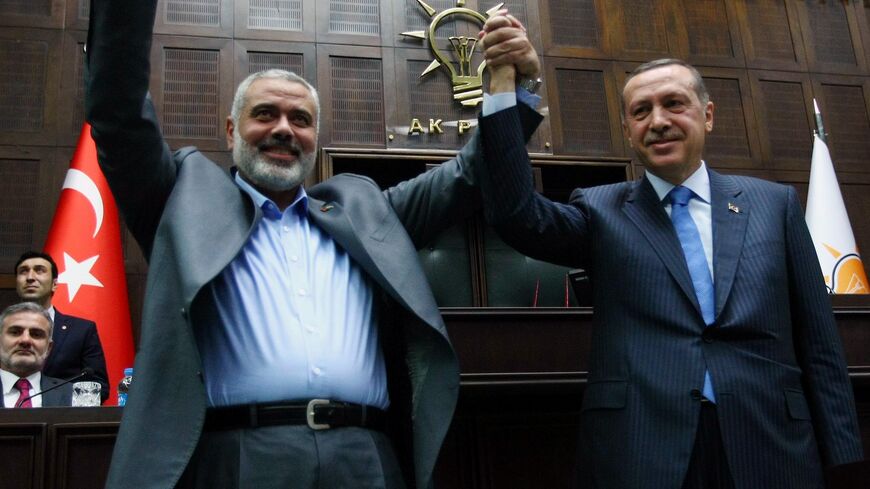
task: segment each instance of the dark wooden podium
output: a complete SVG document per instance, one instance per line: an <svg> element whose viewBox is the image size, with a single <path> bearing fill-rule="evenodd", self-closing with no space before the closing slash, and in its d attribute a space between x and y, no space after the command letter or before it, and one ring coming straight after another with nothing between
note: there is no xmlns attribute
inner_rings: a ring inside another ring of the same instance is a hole
<svg viewBox="0 0 870 489"><path fill-rule="evenodd" d="M121 408L113 407L85 408L0 409L0 485L0 489L98 489L104 487L113 448L122 412Z"/></svg>

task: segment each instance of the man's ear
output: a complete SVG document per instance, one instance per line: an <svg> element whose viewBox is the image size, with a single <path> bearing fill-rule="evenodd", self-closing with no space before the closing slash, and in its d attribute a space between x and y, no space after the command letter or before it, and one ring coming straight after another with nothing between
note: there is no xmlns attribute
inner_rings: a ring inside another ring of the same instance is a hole
<svg viewBox="0 0 870 489"><path fill-rule="evenodd" d="M633 148L633 143L632 143L629 130L628 125L625 119L623 118L621 124L624 136L626 140L627 140L630 147Z"/></svg>
<svg viewBox="0 0 870 489"><path fill-rule="evenodd" d="M708 102L705 108L705 129L707 133L711 132L713 128L714 110L714 105L712 101L708 101Z"/></svg>
<svg viewBox="0 0 870 489"><path fill-rule="evenodd" d="M234 139L233 134L235 125L233 121L232 116L227 116L226 123L226 135L227 145L228 149L232 150L233 148Z"/></svg>
<svg viewBox="0 0 870 489"><path fill-rule="evenodd" d="M52 280L52 285L51 290L52 296L54 293L58 285L58 280L59 279L55 278L53 279Z"/></svg>

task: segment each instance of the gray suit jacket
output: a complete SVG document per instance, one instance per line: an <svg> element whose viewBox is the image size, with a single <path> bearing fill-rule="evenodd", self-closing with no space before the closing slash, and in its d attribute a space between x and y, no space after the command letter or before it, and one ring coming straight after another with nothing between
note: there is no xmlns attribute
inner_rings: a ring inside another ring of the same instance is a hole
<svg viewBox="0 0 870 489"><path fill-rule="evenodd" d="M480 121L485 156L479 172L487 217L507 243L532 257L571 267L586 268L591 278L596 319L587 385L582 406L580 464L588 470L581 481L602 488L679 488L685 476L697 428L705 366L710 369L717 397L717 410L727 459L737 487L794 489L823 487L822 467L863 459L851 386L847 374L841 343L809 233L794 188L752 178L726 176L710 170L716 309L715 324L706 328L677 235L662 204L647 179L573 191L568 205L551 202L534 191L516 112L506 111Z"/></svg>
<svg viewBox="0 0 870 489"><path fill-rule="evenodd" d="M63 382L63 380L47 376L43 374L41 377L40 386L40 391L45 391L53 387L54 389L41 395L43 407L67 407L71 406L72 398L72 382L57 388L54 387ZM0 392L5 391L0 381Z"/></svg>
<svg viewBox="0 0 870 489"><path fill-rule="evenodd" d="M150 261L136 369L136 385L125 408L106 487L172 488L181 476L200 437L206 409L206 395L200 371L201 363L192 329L212 307L202 307L204 287L228 265L247 240L262 213L226 172L193 148L170 152L160 133L152 104L147 97L151 32L156 0L94 0L90 14L86 111L98 149L100 163L127 224ZM435 170L382 192L369 178L342 174L308 189L310 219L333 237L378 284L385 305L384 324L379 324L387 364L390 399L391 436L403 463L408 486L426 488L456 403L459 383L458 363L415 252L441 230L469 214L480 203L471 165L477 158L477 144L474 138L457 157Z"/></svg>

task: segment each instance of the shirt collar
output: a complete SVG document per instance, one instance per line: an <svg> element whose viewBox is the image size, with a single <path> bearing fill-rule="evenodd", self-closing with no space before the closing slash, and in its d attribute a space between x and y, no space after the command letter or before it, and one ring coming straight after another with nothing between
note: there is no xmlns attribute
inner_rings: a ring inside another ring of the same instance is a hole
<svg viewBox="0 0 870 489"><path fill-rule="evenodd" d="M280 219L282 215L274 201L265 196L249 183L243 179L238 171L235 171L234 179L236 184L243 190L251 196L257 206L263 210L265 216L270 219ZM303 187L300 185L296 198L284 212L296 212L300 217L307 216L308 202L308 197Z"/></svg>
<svg viewBox="0 0 870 489"><path fill-rule="evenodd" d="M0 369L0 381L2 381L3 389L3 395L9 394L14 387L15 389L15 384L20 377L13 373ZM31 384L31 395L41 391L41 372L38 371L26 377Z"/></svg>
<svg viewBox="0 0 870 489"><path fill-rule="evenodd" d="M698 169L684 181L681 185L690 189L699 199L708 204L711 204L711 196L709 176L707 171L705 162L702 160ZM665 200L668 194L675 186L669 182L653 174L652 172L646 171L645 176L653 187L660 200Z"/></svg>

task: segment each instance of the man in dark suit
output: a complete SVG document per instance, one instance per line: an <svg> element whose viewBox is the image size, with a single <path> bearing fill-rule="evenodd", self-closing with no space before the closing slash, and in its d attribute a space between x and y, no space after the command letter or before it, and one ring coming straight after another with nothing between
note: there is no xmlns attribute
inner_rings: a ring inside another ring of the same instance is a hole
<svg viewBox="0 0 870 489"><path fill-rule="evenodd" d="M134 384L124 412L107 483L108 488L146 487L371 488L430 487L435 461L455 406L459 384L457 360L415 252L440 231L473 210L479 198L471 166L478 163L475 140L438 169L382 192L370 178L342 174L306 189L301 184L315 162L320 114L316 89L291 72L271 70L254 74L239 85L225 131L236 167L229 174L192 147L171 153L160 132L148 90L150 45L157 0L105 0L92 2L87 55L86 111L103 170L128 225L150 262Z"/></svg>
<svg viewBox="0 0 870 489"><path fill-rule="evenodd" d="M52 322L46 311L36 303L24 302L7 307L0 315L0 388L3 394L3 404L5 408L22 407L46 407L71 406L72 383L48 390L62 383L62 380L44 375L42 371L47 357L52 349ZM48 391L41 395L35 395L43 391Z"/></svg>
<svg viewBox="0 0 870 489"><path fill-rule="evenodd" d="M582 410L579 460L581 485L602 488L823 488L823 468L863 458L851 388L836 324L795 189L754 178L720 175L702 161L705 137L713 128L714 105L697 70L680 60L668 59L643 64L628 76L622 94L624 134L646 171L644 179L573 191L568 204L555 203L536 193L516 111L510 108L480 120L485 158L478 168L487 219L509 245L534 258L587 270L591 278L596 321ZM501 15L488 21L484 42L491 67L512 62L509 56L499 57L503 43L515 38L516 25Z"/></svg>
<svg viewBox="0 0 870 489"><path fill-rule="evenodd" d="M101 383L101 400L105 401L109 394L108 375L103 351L96 325L93 321L64 314L52 305L52 299L57 286L58 268L51 256L46 253L27 251L20 256L14 268L16 276L16 291L21 300L34 302L42 306L53 320L53 347L43 369L45 375L65 379L78 375L88 367L94 373L81 379Z"/></svg>

